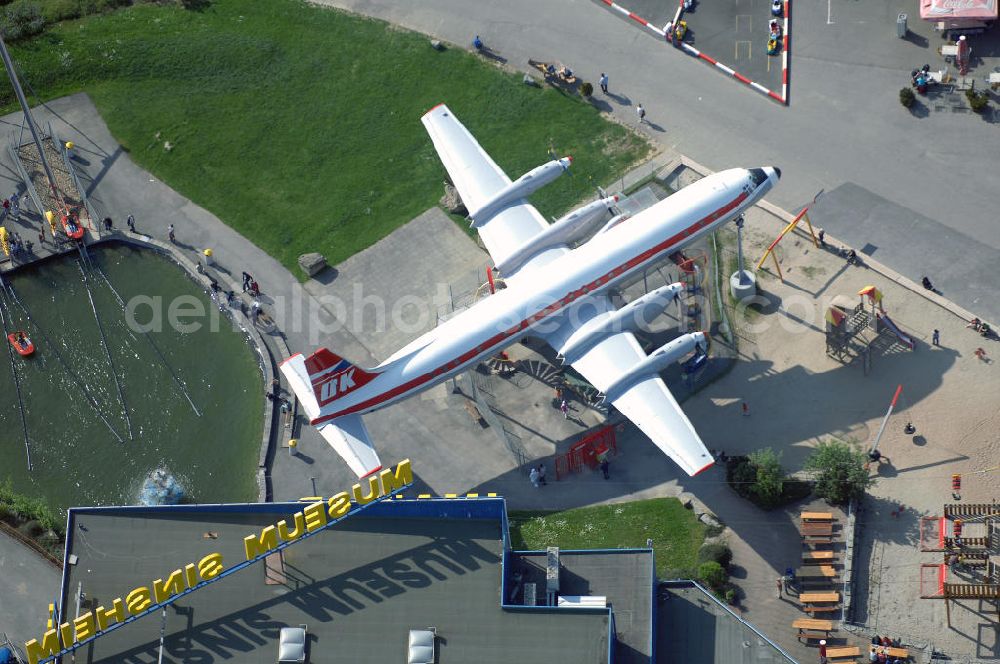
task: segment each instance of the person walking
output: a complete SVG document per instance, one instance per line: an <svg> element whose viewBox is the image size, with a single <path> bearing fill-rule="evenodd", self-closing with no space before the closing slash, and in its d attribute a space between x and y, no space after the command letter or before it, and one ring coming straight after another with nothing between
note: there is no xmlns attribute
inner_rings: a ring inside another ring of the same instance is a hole
<svg viewBox="0 0 1000 664"><path fill-rule="evenodd" d="M747 402L743 400L741 408L742 412L742 416L747 417L749 417L750 413L749 407Z"/></svg>
<svg viewBox="0 0 1000 664"><path fill-rule="evenodd" d="M599 79L599 85L603 93L607 95L608 93L608 82L609 80L607 74L602 72Z"/></svg>
<svg viewBox="0 0 1000 664"><path fill-rule="evenodd" d="M252 304L251 309L251 317L253 324L257 324L260 314L262 306L259 300L255 299Z"/></svg>
<svg viewBox="0 0 1000 664"><path fill-rule="evenodd" d="M639 103L636 108L639 124L643 124L645 120L646 112L643 106Z"/></svg>
<svg viewBox="0 0 1000 664"><path fill-rule="evenodd" d="M175 229L173 224L168 224L168 238L171 243L175 243Z"/></svg>
<svg viewBox="0 0 1000 664"><path fill-rule="evenodd" d="M820 664L827 664L828 659L827 656L827 644L826 640L819 640L819 653Z"/></svg>
<svg viewBox="0 0 1000 664"><path fill-rule="evenodd" d="M568 419L568 406L567 402L564 398L560 404L559 408L564 417L564 419Z"/></svg>
<svg viewBox="0 0 1000 664"><path fill-rule="evenodd" d="M605 480L609 480L609 463L606 456L601 459L599 466Z"/></svg>
<svg viewBox="0 0 1000 664"><path fill-rule="evenodd" d="M938 329L934 329L932 335L932 343L935 347L940 345L940 333Z"/></svg>
<svg viewBox="0 0 1000 664"><path fill-rule="evenodd" d="M781 600L782 594L782 590L784 581L784 577L779 577L776 582L776 597Z"/></svg>
<svg viewBox="0 0 1000 664"><path fill-rule="evenodd" d="M103 224L106 232L110 232L113 228L113 222L111 216L106 216L103 220Z"/></svg>
<svg viewBox="0 0 1000 664"><path fill-rule="evenodd" d="M136 233L135 220L133 215L129 214L126 221L127 225L131 233Z"/></svg>
<svg viewBox="0 0 1000 664"><path fill-rule="evenodd" d="M44 228L42 225L39 230L39 245L44 244L45 241L45 237Z"/></svg>
<svg viewBox="0 0 1000 664"><path fill-rule="evenodd" d="M252 281L252 276L248 272L244 271L242 273L243 284L242 285L243 292L248 292L249 288Z"/></svg>
<svg viewBox="0 0 1000 664"><path fill-rule="evenodd" d="M538 468L532 467L529 474L529 479L534 488L540 488Z"/></svg>
<svg viewBox="0 0 1000 664"><path fill-rule="evenodd" d="M818 231L818 240L821 248L826 248L825 237L825 230L821 228Z"/></svg>
<svg viewBox="0 0 1000 664"><path fill-rule="evenodd" d="M546 476L546 467L544 463L543 463L538 466L538 476L540 484L544 486L547 485Z"/></svg>

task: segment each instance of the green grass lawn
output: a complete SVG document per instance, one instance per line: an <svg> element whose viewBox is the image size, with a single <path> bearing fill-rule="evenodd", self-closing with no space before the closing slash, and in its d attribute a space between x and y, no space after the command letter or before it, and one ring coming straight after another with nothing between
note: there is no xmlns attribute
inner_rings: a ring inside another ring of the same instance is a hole
<svg viewBox="0 0 1000 664"><path fill-rule="evenodd" d="M513 512L509 513L511 545L515 550L541 550L548 546L558 546L565 549L622 548L645 548L647 538L653 538L658 575L662 578L683 577L694 578L697 565L697 553L705 538L705 526L699 522L692 511L684 508L678 500L671 498L660 498L632 502L575 509L559 512Z"/></svg>
<svg viewBox="0 0 1000 664"><path fill-rule="evenodd" d="M421 115L439 102L446 102L512 179L548 159L548 151L573 155L575 177L562 177L531 199L545 216L558 215L639 160L650 148L641 138L602 118L593 106L553 89L525 87L520 75L510 74L459 47L435 52L424 37L389 25L292 0L215 0L203 11L188 11L171 4L146 4L56 25L37 38L10 47L23 78L45 100L81 90L90 94L116 138L140 165L238 230L291 269L300 253L319 250L334 264L368 246L435 203L441 195L444 170L420 121ZM4 89L0 101L7 111L15 109L11 90Z"/></svg>

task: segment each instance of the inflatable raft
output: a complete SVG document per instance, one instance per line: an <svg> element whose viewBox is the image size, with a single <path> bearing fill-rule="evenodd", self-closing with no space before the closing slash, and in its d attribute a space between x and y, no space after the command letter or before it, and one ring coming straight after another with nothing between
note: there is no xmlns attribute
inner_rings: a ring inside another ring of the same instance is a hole
<svg viewBox="0 0 1000 664"><path fill-rule="evenodd" d="M10 333L7 338L12 346L19 355L26 357L31 355L35 352L35 347L28 336L22 332L23 338L23 344L19 339L18 333Z"/></svg>

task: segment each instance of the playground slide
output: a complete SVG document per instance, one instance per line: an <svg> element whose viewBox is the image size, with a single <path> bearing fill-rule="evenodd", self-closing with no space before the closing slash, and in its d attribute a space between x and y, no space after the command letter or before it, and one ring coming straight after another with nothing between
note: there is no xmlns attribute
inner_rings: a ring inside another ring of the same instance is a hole
<svg viewBox="0 0 1000 664"><path fill-rule="evenodd" d="M914 346L912 339L901 331L899 328L886 313L880 313L878 316L881 322L887 326L890 330L894 334L898 337L900 341L906 345L912 350Z"/></svg>

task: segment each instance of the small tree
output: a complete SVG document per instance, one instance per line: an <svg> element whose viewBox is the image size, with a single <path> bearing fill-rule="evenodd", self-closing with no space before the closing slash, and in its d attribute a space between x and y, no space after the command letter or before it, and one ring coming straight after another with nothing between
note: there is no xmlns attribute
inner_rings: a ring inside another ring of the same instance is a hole
<svg viewBox="0 0 1000 664"><path fill-rule="evenodd" d="M590 97L593 93L593 85L589 82L584 82L581 86L580 90L582 95L585 97Z"/></svg>
<svg viewBox="0 0 1000 664"><path fill-rule="evenodd" d="M727 575L722 566L718 562L710 561L701 564L698 569L699 579L707 585L714 591L719 592L725 586L727 579Z"/></svg>
<svg viewBox="0 0 1000 664"><path fill-rule="evenodd" d="M909 87L900 88L899 97L900 102L904 107L909 108L914 104L916 98L913 90Z"/></svg>
<svg viewBox="0 0 1000 664"><path fill-rule="evenodd" d="M699 549L698 556L699 563L710 562L718 562L723 568L727 568L732 559L732 552L727 545L720 543L710 543L704 545Z"/></svg>
<svg viewBox="0 0 1000 664"><path fill-rule="evenodd" d="M972 110L977 113L982 113L988 105L989 101L989 96L985 91L979 92L976 91L973 84L973 87L966 91L966 95Z"/></svg>
<svg viewBox="0 0 1000 664"><path fill-rule="evenodd" d="M834 504L845 504L851 497L860 498L868 487L874 485L875 479L869 475L866 465L867 457L865 453L856 447L838 440L822 441L806 461L805 468L819 473L814 492Z"/></svg>
<svg viewBox="0 0 1000 664"><path fill-rule="evenodd" d="M778 503L782 494L784 479L784 473L780 461L781 455L769 447L750 453L749 458L756 471L754 482L751 486L751 490L758 498L762 504L772 506Z"/></svg>

